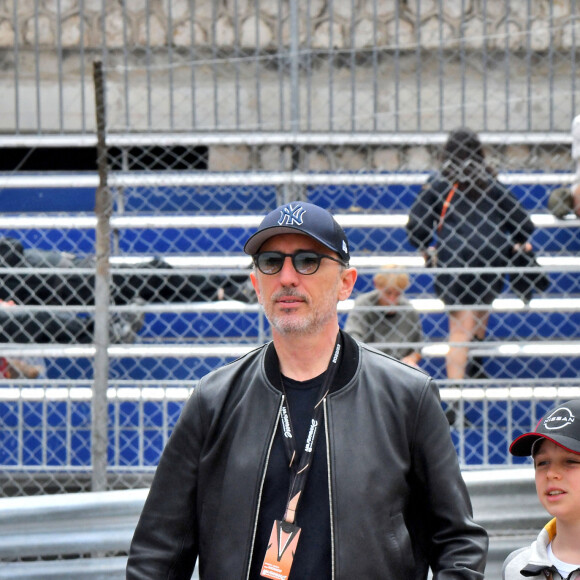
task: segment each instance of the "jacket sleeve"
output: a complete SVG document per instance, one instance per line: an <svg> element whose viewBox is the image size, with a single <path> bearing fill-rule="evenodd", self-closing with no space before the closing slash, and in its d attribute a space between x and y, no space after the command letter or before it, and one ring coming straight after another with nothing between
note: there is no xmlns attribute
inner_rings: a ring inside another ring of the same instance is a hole
<svg viewBox="0 0 580 580"><path fill-rule="evenodd" d="M535 227L529 214L510 191L502 185L498 184L502 191L500 202L500 208L503 215L507 217L506 225L510 232L513 243L525 243L531 236L534 231Z"/></svg>
<svg viewBox="0 0 580 580"><path fill-rule="evenodd" d="M433 580L482 580L487 557L488 541L487 531L473 521L472 507L466 486L461 474L456 452L449 433L449 425L441 407L434 383L429 380L416 417L413 457L415 469L413 474L416 498L420 498L423 528L423 533L427 534L429 563L433 571Z"/></svg>
<svg viewBox="0 0 580 580"><path fill-rule="evenodd" d="M410 209L406 227L408 239L410 244L421 251L425 250L433 241L438 215L436 205L439 197L435 191L433 182L428 182L422 188Z"/></svg>
<svg viewBox="0 0 580 580"><path fill-rule="evenodd" d="M193 571L198 552L196 494L197 496L198 462L202 440L199 385L186 404L163 452L141 515L136 528L130 548L126 573L127 580L190 579Z"/></svg>

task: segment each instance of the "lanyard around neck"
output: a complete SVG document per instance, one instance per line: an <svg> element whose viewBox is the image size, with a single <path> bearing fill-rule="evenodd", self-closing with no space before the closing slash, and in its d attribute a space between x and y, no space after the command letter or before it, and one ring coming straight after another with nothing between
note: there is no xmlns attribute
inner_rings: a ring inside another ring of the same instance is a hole
<svg viewBox="0 0 580 580"><path fill-rule="evenodd" d="M294 471L290 487L284 521L294 523L299 499L304 489L312 461L313 453L318 437L323 410L323 403L332 385L339 363L342 344L339 331L330 361L321 386L313 412L305 445L298 464L296 456L296 443L288 406L288 400L282 382L282 388L285 396L280 418L284 444L289 461L289 467Z"/></svg>

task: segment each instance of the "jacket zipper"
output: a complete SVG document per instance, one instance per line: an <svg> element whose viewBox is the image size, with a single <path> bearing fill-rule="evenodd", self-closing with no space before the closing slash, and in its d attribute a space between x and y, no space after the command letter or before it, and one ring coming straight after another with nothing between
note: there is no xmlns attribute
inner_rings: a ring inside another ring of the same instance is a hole
<svg viewBox="0 0 580 580"><path fill-rule="evenodd" d="M333 510L333 501L331 477L330 448L329 432L327 408L327 401L325 397L323 402L324 416L324 421L326 440L327 467L328 473L328 480L329 502L330 515L331 551L331 576L332 580L335 580L335 550L334 533Z"/></svg>
<svg viewBox="0 0 580 580"><path fill-rule="evenodd" d="M258 520L262 496L265 479L270 457L271 451L279 422L284 402L284 396L282 395L276 419L267 451L265 464L260 484L258 499L255 515L253 530L251 541L251 547L247 565L246 580L249 580L251 566L253 555L255 541L255 537L257 530Z"/></svg>

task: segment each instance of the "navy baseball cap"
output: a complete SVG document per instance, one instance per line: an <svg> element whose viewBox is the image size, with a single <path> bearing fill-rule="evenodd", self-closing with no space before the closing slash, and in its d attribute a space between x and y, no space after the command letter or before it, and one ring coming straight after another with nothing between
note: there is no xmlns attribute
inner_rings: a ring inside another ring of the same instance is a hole
<svg viewBox="0 0 580 580"><path fill-rule="evenodd" d="M348 263L350 259L348 240L343 229L328 211L311 203L299 201L295 201L283 205L272 211L262 221L257 230L247 241L244 247L244 253L251 255L257 254L265 241L274 236L282 234L304 234L318 241L331 250L337 253L344 262Z"/></svg>
<svg viewBox="0 0 580 580"><path fill-rule="evenodd" d="M571 452L580 454L580 399L575 399L561 404L549 410L538 423L534 431L520 435L511 443L509 451L516 456L532 456L533 446L539 439L546 439Z"/></svg>

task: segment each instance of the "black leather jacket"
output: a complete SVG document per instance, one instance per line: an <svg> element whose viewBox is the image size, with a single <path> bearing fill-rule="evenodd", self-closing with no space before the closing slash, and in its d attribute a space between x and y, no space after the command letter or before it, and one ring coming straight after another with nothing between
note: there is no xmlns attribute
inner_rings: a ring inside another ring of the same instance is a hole
<svg viewBox="0 0 580 580"><path fill-rule="evenodd" d="M361 344L343 333L344 351L335 386L326 399L324 411L328 459L332 534L333 579L340 580L391 578L399 580L424 580L431 565L435 580L482 579L488 542L486 531L472 521L471 506L436 388L428 375ZM246 580L250 564L263 480L282 402L276 354L271 343L204 377L186 404L161 459L131 545L127 568L127 580L189 579L198 555L200 576L203 580Z"/></svg>

